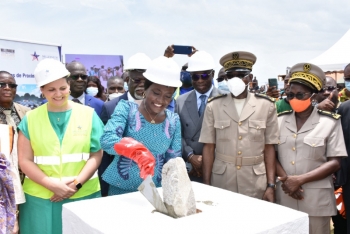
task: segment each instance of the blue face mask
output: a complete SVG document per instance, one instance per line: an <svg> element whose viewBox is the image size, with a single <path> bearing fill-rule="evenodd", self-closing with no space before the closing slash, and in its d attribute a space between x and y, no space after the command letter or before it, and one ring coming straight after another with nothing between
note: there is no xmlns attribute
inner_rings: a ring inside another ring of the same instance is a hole
<svg viewBox="0 0 350 234"><path fill-rule="evenodd" d="M350 91L350 81L345 81L345 86L348 91Z"/></svg>
<svg viewBox="0 0 350 234"><path fill-rule="evenodd" d="M230 92L226 82L226 80L224 80L218 83L218 89L229 93Z"/></svg>
<svg viewBox="0 0 350 234"><path fill-rule="evenodd" d="M190 73L186 71L181 71L181 75L180 79L183 84L188 86L191 85L192 85L192 79Z"/></svg>

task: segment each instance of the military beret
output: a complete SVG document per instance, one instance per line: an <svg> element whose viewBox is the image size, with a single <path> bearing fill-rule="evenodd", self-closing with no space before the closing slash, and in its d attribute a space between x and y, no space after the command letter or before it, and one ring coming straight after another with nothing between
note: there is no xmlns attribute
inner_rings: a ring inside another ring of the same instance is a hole
<svg viewBox="0 0 350 234"><path fill-rule="evenodd" d="M225 55L220 59L220 64L225 68L225 72L226 71L232 68L242 68L251 70L257 59L255 55L249 52L241 51L234 51L236 52L232 52Z"/></svg>
<svg viewBox="0 0 350 234"><path fill-rule="evenodd" d="M326 77L322 69L317 66L313 64L307 63L299 63L295 65L290 69L290 76L289 83L300 83L314 90L321 91L325 83L326 79Z"/></svg>

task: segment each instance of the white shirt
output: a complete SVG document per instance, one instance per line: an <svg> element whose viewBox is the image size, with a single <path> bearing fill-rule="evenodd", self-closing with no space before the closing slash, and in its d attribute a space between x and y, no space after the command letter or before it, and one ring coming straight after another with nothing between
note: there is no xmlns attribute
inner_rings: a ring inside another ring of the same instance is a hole
<svg viewBox="0 0 350 234"><path fill-rule="evenodd" d="M208 92L207 92L203 94L200 93L195 90L197 101L197 109L199 110L201 103L200 95L201 97L201 95L205 95L206 96L205 103L207 102L208 98L210 95L213 89L213 85L211 85L211 87Z"/></svg>
<svg viewBox="0 0 350 234"><path fill-rule="evenodd" d="M127 92L128 101L131 102L135 102L135 99L131 96L130 92Z"/></svg>
<svg viewBox="0 0 350 234"><path fill-rule="evenodd" d="M83 91L83 93L80 97L76 98L84 105L85 105L85 94ZM69 98L69 100L71 100L75 98L70 95Z"/></svg>
<svg viewBox="0 0 350 234"><path fill-rule="evenodd" d="M246 98L242 99L233 98L235 105L238 115L239 116L240 116L246 101Z"/></svg>

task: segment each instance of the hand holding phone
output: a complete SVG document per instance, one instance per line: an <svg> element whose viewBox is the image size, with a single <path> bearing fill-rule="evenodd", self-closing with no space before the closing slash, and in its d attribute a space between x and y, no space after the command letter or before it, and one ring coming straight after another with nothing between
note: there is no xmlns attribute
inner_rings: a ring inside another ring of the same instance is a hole
<svg viewBox="0 0 350 234"><path fill-rule="evenodd" d="M170 58L174 56L176 54L186 54L190 57L191 56L197 51L195 47L191 46L185 46L173 45L169 45L166 49L164 53L164 56Z"/></svg>

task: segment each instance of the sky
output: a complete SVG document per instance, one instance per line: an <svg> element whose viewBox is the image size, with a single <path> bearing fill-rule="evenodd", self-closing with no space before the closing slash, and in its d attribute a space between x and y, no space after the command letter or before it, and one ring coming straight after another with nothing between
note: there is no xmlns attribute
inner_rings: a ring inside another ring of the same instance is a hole
<svg viewBox="0 0 350 234"><path fill-rule="evenodd" d="M220 67L219 59L226 54L235 51L249 51L257 56L257 61L253 68L253 74L262 82L281 74L285 74L286 68L300 62L306 62L316 57L333 45L350 29L350 0L271 0L267 1L247 0L243 1L227 0L107 0L0 0L0 38L12 38L40 42L61 44L63 54L81 54L124 55L124 62L135 53L142 52L148 55L152 59L162 55L169 44L184 45L190 45L199 50L204 50L211 54L216 62L216 76ZM181 66L188 61L187 55L175 55L174 59Z"/></svg>

